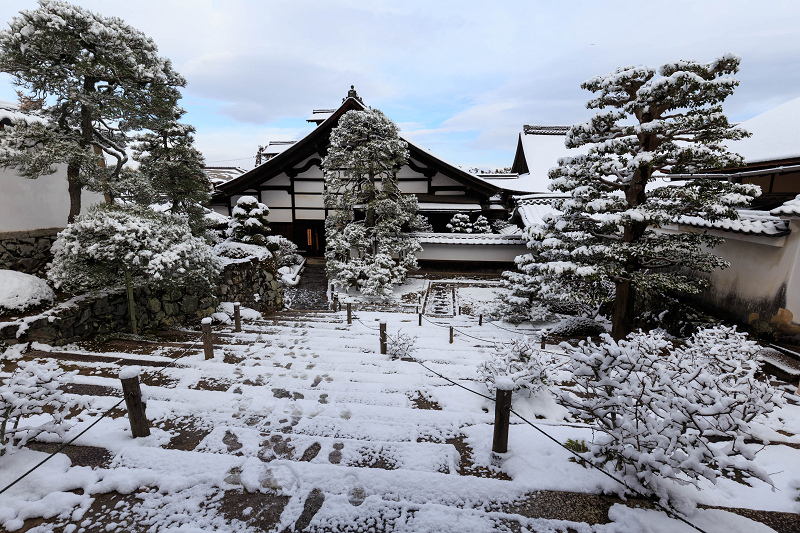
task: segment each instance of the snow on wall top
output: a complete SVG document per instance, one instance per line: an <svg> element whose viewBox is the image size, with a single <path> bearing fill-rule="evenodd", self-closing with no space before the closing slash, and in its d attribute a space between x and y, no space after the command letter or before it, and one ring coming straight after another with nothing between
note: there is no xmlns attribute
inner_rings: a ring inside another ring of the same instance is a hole
<svg viewBox="0 0 800 533"><path fill-rule="evenodd" d="M437 211L450 212L454 211L463 212L481 211L482 209L480 204L443 203L427 202L420 202L418 205L418 210L421 211L435 212Z"/></svg>
<svg viewBox="0 0 800 533"><path fill-rule="evenodd" d="M795 217L800 216L800 194L794 199L786 202L782 205L770 211L770 214L774 216L784 216Z"/></svg>
<svg viewBox="0 0 800 533"><path fill-rule="evenodd" d="M473 234L469 233L418 233L413 235L423 244L427 243L434 244L454 244L477 245L524 245L526 242L520 234L513 235L509 235L482 233Z"/></svg>
<svg viewBox="0 0 800 533"><path fill-rule="evenodd" d="M677 221L678 224L733 232L748 235L754 235L770 237L780 237L790 234L788 221L780 219L769 212L746 210L739 210L739 220L723 220L711 222L700 217L681 216Z"/></svg>
<svg viewBox="0 0 800 533"><path fill-rule="evenodd" d="M751 163L800 157L800 97L792 100L741 123L740 127L752 133L752 137L726 143L730 150L740 154L744 157L747 163Z"/></svg>
<svg viewBox="0 0 800 533"><path fill-rule="evenodd" d="M0 99L0 123L8 124L9 123L13 124L16 120L23 119L29 121L42 121L42 118L39 117L32 113L21 111L18 104Z"/></svg>

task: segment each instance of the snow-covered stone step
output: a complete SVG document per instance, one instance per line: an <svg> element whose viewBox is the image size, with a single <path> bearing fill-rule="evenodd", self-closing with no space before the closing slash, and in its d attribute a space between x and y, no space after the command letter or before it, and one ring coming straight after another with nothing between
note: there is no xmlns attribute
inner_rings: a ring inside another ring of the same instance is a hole
<svg viewBox="0 0 800 533"><path fill-rule="evenodd" d="M529 491L524 484L497 479L455 475L447 473L402 469L391 470L273 458L267 463L256 457L168 449L140 446L129 446L120 451L114 459L115 468L131 468L126 474L132 480L151 481L155 475L146 473L157 471L160 479L175 486L203 483L238 485L250 491L273 491L303 498L313 487L328 495L350 495L355 488L367 498L371 496L388 501L404 502L415 505L425 505L432 502L459 508L484 510L499 502L513 502L523 497Z"/></svg>
<svg viewBox="0 0 800 533"><path fill-rule="evenodd" d="M300 524L304 531L316 533L353 533L369 531L384 531L418 533L491 533L501 531L583 531L586 525L556 520L529 519L520 515L470 508L463 508L433 503L422 504L384 500L375 495L368 495L356 485L348 494L326 494L315 491L311 497L322 501L317 511L306 525L294 506L285 509L282 517L284 525ZM290 504L300 505L291 500Z"/></svg>
<svg viewBox="0 0 800 533"><path fill-rule="evenodd" d="M229 426L219 426L206 436L195 451L226 454L230 453L259 458L264 462L281 459L350 466L391 469L401 469L433 472L456 473L461 457L453 445L426 442L368 441L298 434L266 433L248 428Z"/></svg>

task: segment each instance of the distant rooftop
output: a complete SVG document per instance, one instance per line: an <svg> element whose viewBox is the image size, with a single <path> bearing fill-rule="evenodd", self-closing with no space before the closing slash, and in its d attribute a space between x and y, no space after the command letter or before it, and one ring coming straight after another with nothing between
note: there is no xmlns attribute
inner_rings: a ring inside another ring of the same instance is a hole
<svg viewBox="0 0 800 533"><path fill-rule="evenodd" d="M245 173L246 171L238 167L222 167L208 166L203 168L213 186L224 183Z"/></svg>
<svg viewBox="0 0 800 533"><path fill-rule="evenodd" d="M523 132L527 135L566 135L567 132L570 126L548 125L523 125Z"/></svg>

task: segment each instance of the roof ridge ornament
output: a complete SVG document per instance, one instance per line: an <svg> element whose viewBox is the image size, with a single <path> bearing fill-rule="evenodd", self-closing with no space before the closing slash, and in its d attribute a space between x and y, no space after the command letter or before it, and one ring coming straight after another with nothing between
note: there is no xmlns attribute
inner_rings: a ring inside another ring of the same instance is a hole
<svg viewBox="0 0 800 533"><path fill-rule="evenodd" d="M354 85L351 85L351 87L347 94L347 97L342 99L343 103L347 98L353 98L357 100L363 104L363 99L358 95L356 90L354 89Z"/></svg>

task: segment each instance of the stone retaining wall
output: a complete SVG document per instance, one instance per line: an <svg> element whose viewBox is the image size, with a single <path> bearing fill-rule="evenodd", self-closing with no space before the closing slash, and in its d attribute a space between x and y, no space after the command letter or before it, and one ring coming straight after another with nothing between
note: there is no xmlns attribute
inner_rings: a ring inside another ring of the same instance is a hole
<svg viewBox="0 0 800 533"><path fill-rule="evenodd" d="M9 269L44 277L46 265L52 260L51 247L58 234L63 228L50 228L27 231L0 232L0 269Z"/></svg>
<svg viewBox="0 0 800 533"><path fill-rule="evenodd" d="M282 288L275 279L275 261L261 263L256 260L233 263L225 266L213 295L190 290L158 290L143 286L134 288L135 309L139 331L156 330L194 324L213 313L221 301L239 301L244 305L263 312L280 309L282 305ZM76 297L34 316L0 323L0 345L35 341L53 345L62 345L98 335L131 331L127 300L124 289L112 292L92 293Z"/></svg>

